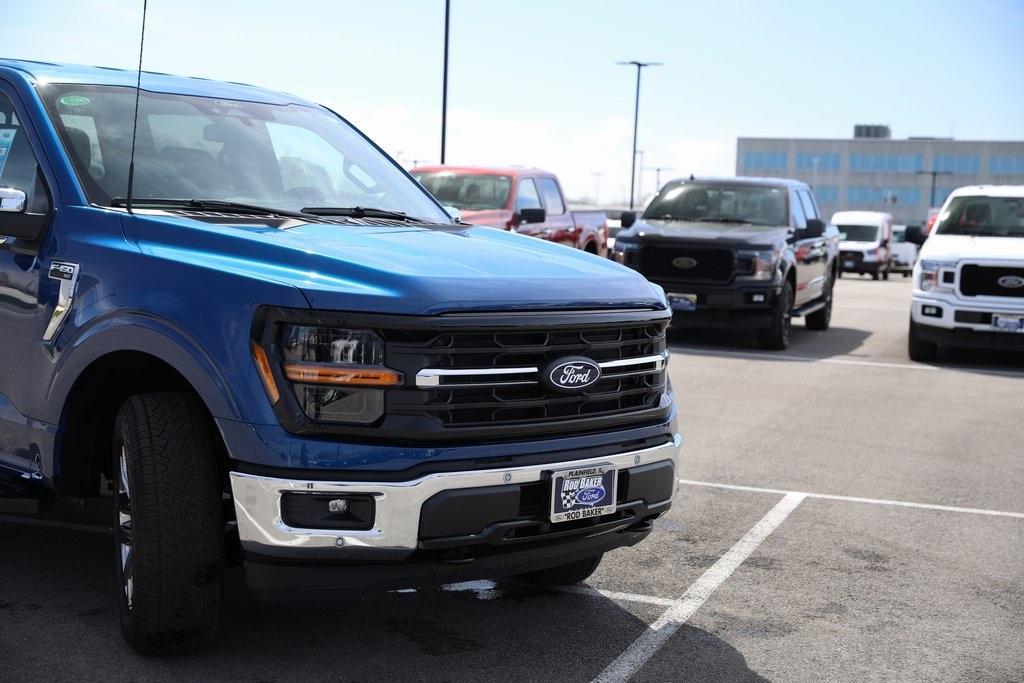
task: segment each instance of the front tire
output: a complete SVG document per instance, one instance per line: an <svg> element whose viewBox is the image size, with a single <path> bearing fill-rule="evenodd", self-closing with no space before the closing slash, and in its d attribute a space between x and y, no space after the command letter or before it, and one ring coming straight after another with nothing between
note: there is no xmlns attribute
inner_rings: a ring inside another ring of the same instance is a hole
<svg viewBox="0 0 1024 683"><path fill-rule="evenodd" d="M128 397L115 419L114 463L117 564L121 628L126 641L142 655L194 652L214 640L220 621L224 556L222 492L220 471L209 417L194 396L180 393L154 393Z"/></svg>
<svg viewBox="0 0 1024 683"><path fill-rule="evenodd" d="M599 554L592 557L567 564L517 575L512 578L540 587L554 587L578 584L590 577L600 564L604 554Z"/></svg>
<svg viewBox="0 0 1024 683"><path fill-rule="evenodd" d="M908 336L908 355L910 359L916 362L933 362L937 359L938 353L938 345L920 339L918 332L918 325L911 320L910 322Z"/></svg>
<svg viewBox="0 0 1024 683"><path fill-rule="evenodd" d="M788 279L784 285L775 308L771 325L757 330L757 338L759 346L766 350L784 350L788 347L790 340L792 313L792 307L794 295L793 288Z"/></svg>
<svg viewBox="0 0 1024 683"><path fill-rule="evenodd" d="M805 316L805 324L808 330L822 331L829 330L833 306L834 282L830 280L827 286L825 297L825 306L821 309Z"/></svg>

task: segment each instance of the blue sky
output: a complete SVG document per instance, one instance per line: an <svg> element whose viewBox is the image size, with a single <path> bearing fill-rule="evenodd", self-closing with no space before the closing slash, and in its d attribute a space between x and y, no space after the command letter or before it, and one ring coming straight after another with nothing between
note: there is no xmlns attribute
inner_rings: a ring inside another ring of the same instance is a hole
<svg viewBox="0 0 1024 683"><path fill-rule="evenodd" d="M591 196L599 189L602 202L618 201L628 193L634 74L616 60L660 60L666 65L644 73L639 148L645 151L645 166L673 167L662 176L734 172L736 136L843 137L859 122L890 124L895 137L951 134L960 139L1024 139L1024 0L811 2L543 0L453 0L448 162L535 165L557 172L573 197ZM415 159L437 162L439 146L443 0L277 0L150 0L145 69L245 82L296 93L342 112L406 165ZM0 26L2 56L134 68L142 0L35 0L8 4ZM654 172L644 174L644 191L653 189Z"/></svg>

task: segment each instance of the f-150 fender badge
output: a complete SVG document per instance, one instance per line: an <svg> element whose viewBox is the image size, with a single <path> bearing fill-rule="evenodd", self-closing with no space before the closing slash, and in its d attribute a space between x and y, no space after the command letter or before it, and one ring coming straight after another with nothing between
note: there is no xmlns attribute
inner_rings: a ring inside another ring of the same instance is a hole
<svg viewBox="0 0 1024 683"><path fill-rule="evenodd" d="M81 266L72 263L55 261L50 264L49 278L60 281L60 285L57 302L43 336L43 340L48 342L52 341L63 324L72 305Z"/></svg>

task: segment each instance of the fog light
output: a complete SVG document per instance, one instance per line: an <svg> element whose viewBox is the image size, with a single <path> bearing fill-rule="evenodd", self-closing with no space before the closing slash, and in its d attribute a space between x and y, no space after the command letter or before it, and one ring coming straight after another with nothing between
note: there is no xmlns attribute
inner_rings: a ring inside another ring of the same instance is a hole
<svg viewBox="0 0 1024 683"><path fill-rule="evenodd" d="M342 514L348 511L348 501L345 499L335 499L329 501L328 506L329 512L337 514Z"/></svg>
<svg viewBox="0 0 1024 683"><path fill-rule="evenodd" d="M924 316L942 318L942 310L940 307L932 305L922 305L922 313Z"/></svg>
<svg viewBox="0 0 1024 683"><path fill-rule="evenodd" d="M373 528L375 516L375 498L373 494L367 493L350 494L340 499L337 494L292 492L285 492L281 499L281 510L282 520L288 527L303 529L366 530Z"/></svg>
<svg viewBox="0 0 1024 683"><path fill-rule="evenodd" d="M753 303L763 303L765 300L765 295L763 294L753 294L751 298Z"/></svg>

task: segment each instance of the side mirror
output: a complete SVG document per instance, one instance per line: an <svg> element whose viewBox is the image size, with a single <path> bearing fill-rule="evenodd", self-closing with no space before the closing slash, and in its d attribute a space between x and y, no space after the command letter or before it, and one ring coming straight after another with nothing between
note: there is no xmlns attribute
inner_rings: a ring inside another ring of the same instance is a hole
<svg viewBox="0 0 1024 683"><path fill-rule="evenodd" d="M806 227L801 231L804 238L814 238L823 236L825 232L825 225L822 220L814 218L808 218Z"/></svg>
<svg viewBox="0 0 1024 683"><path fill-rule="evenodd" d="M27 205L27 196L25 192L14 188L0 188L0 212L11 213L24 213Z"/></svg>
<svg viewBox="0 0 1024 683"><path fill-rule="evenodd" d="M635 211L623 211L620 217L620 223L622 228L627 229L633 226L636 222L637 216Z"/></svg>
<svg viewBox="0 0 1024 683"><path fill-rule="evenodd" d="M923 245L927 237L921 226L907 226L905 233L905 241L919 246Z"/></svg>
<svg viewBox="0 0 1024 683"><path fill-rule="evenodd" d="M520 222L525 224L536 223L542 223L546 221L546 210L542 208L524 208L519 211Z"/></svg>

